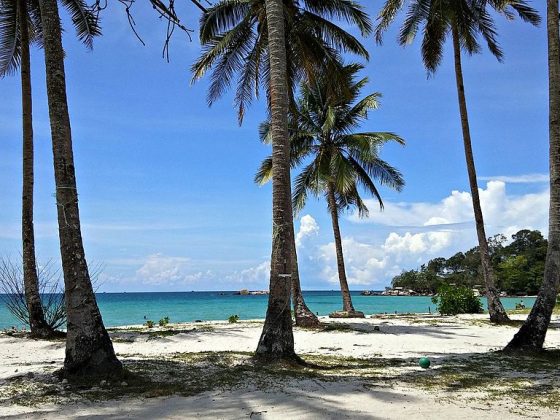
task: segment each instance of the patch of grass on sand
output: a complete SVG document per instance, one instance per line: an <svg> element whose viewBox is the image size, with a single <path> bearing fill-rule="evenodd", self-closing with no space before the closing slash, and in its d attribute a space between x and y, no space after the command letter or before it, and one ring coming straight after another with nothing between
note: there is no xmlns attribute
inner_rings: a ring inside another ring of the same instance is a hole
<svg viewBox="0 0 560 420"><path fill-rule="evenodd" d="M127 374L117 381L99 382L92 384L62 384L50 373L19 377L12 380L0 389L0 404L40 405L46 403L65 404L76 401L100 401L126 397L149 398L178 394L188 396L214 390L228 390L245 388L281 391L285 387L310 379L317 382L356 381L366 387L392 386L396 385L421 389L437 393L443 397L468 399L474 396L485 401L503 400L516 402L516 406L560 408L560 374L557 367L560 362L560 350L529 356L511 356L499 352L434 359L434 367L425 371L417 367L417 358L385 358L381 357L357 358L318 354L301 355L306 363L302 365L294 362L264 363L254 359L251 352L222 352L176 353L156 358L133 355L122 360Z"/></svg>
<svg viewBox="0 0 560 420"><path fill-rule="evenodd" d="M461 396L462 391L475 392L482 395L482 399L488 400L497 398L513 400L517 404L532 405L560 409L560 375L557 368L560 361L560 350L552 350L541 354L527 355L507 355L500 352L472 355L468 357L455 358L442 361L439 366L434 369L413 372L403 377L404 382L412 386L419 387L437 392L447 392L455 398ZM469 394L462 394L470 399Z"/></svg>

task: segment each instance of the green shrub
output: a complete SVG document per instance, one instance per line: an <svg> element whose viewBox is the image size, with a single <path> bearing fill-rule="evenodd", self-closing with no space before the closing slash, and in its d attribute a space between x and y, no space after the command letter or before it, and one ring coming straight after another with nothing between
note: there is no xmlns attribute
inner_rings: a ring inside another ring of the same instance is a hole
<svg viewBox="0 0 560 420"><path fill-rule="evenodd" d="M169 316L168 318L167 316L159 320L159 326L165 326L169 324Z"/></svg>
<svg viewBox="0 0 560 420"><path fill-rule="evenodd" d="M231 315L230 317L229 315L228 322L231 323L237 323L239 319L239 316L237 315Z"/></svg>
<svg viewBox="0 0 560 420"><path fill-rule="evenodd" d="M149 328L153 328L154 324L154 321L150 320L147 320L145 325Z"/></svg>
<svg viewBox="0 0 560 420"><path fill-rule="evenodd" d="M438 312L443 315L454 315L464 313L483 313L483 307L481 302L478 297L476 297L470 288L463 286L452 286L445 284L438 289L438 296L432 297L432 302L437 305Z"/></svg>

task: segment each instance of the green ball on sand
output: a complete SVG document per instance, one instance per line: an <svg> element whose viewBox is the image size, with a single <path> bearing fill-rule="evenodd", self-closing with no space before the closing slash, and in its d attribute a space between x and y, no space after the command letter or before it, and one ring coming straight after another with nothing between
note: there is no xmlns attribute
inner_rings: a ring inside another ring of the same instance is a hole
<svg viewBox="0 0 560 420"><path fill-rule="evenodd" d="M426 357L423 357L419 359L419 366L425 369L429 368L431 364L430 359Z"/></svg>

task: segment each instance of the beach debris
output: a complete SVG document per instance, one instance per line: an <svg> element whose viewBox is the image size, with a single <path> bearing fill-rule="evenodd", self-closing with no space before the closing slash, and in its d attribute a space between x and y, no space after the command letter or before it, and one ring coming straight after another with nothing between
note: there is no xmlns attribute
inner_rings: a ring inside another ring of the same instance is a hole
<svg viewBox="0 0 560 420"><path fill-rule="evenodd" d="M64 385L67 385L68 383L68 379L64 379L60 382Z"/></svg>
<svg viewBox="0 0 560 420"><path fill-rule="evenodd" d="M100 382L100 386L103 387L107 385L107 381L105 380L101 380Z"/></svg>
<svg viewBox="0 0 560 420"><path fill-rule="evenodd" d="M427 369L430 367L431 363L430 359L426 357L421 357L423 358L420 358L418 363L420 367L424 368L422 369Z"/></svg>
<svg viewBox="0 0 560 420"><path fill-rule="evenodd" d="M128 383L124 381L122 383L121 381L121 386L125 387L128 386Z"/></svg>

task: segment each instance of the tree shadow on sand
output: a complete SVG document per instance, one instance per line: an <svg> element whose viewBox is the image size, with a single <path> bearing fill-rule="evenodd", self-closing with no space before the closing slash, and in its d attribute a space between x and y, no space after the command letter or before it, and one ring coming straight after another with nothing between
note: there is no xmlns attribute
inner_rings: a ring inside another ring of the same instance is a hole
<svg viewBox="0 0 560 420"><path fill-rule="evenodd" d="M0 405L38 405L31 418L47 417L50 409L41 410L42 405L50 403L59 406L74 402L79 404L74 408L66 410L65 415L79 417L80 409L93 402L100 415L121 418L128 416L148 418L167 417L183 412L185 416L254 417L265 411L282 407L282 415L289 417L298 413L314 413L323 417L374 418L367 405L381 402L405 405L417 398L402 390L411 389L437 393L438 397L456 400L472 398L472 392L493 402L507 400L513 403L560 409L560 374L557 368L560 361L560 350L552 350L541 354L526 356L511 356L500 352L461 354L441 354L432 356L432 369L419 369L416 358L390 358L376 357L364 359L319 355L303 355L304 359L311 364L306 367L290 364L264 364L255 362L250 353L228 352L178 353L159 358L129 358L122 361L130 374L125 383L88 384L62 384L49 374L38 374L12 379L0 392ZM356 398L358 394L360 399L357 410L349 410L340 405L341 398ZM135 398L136 402L128 404L109 404L109 400ZM159 397L172 398L164 402Z"/></svg>

